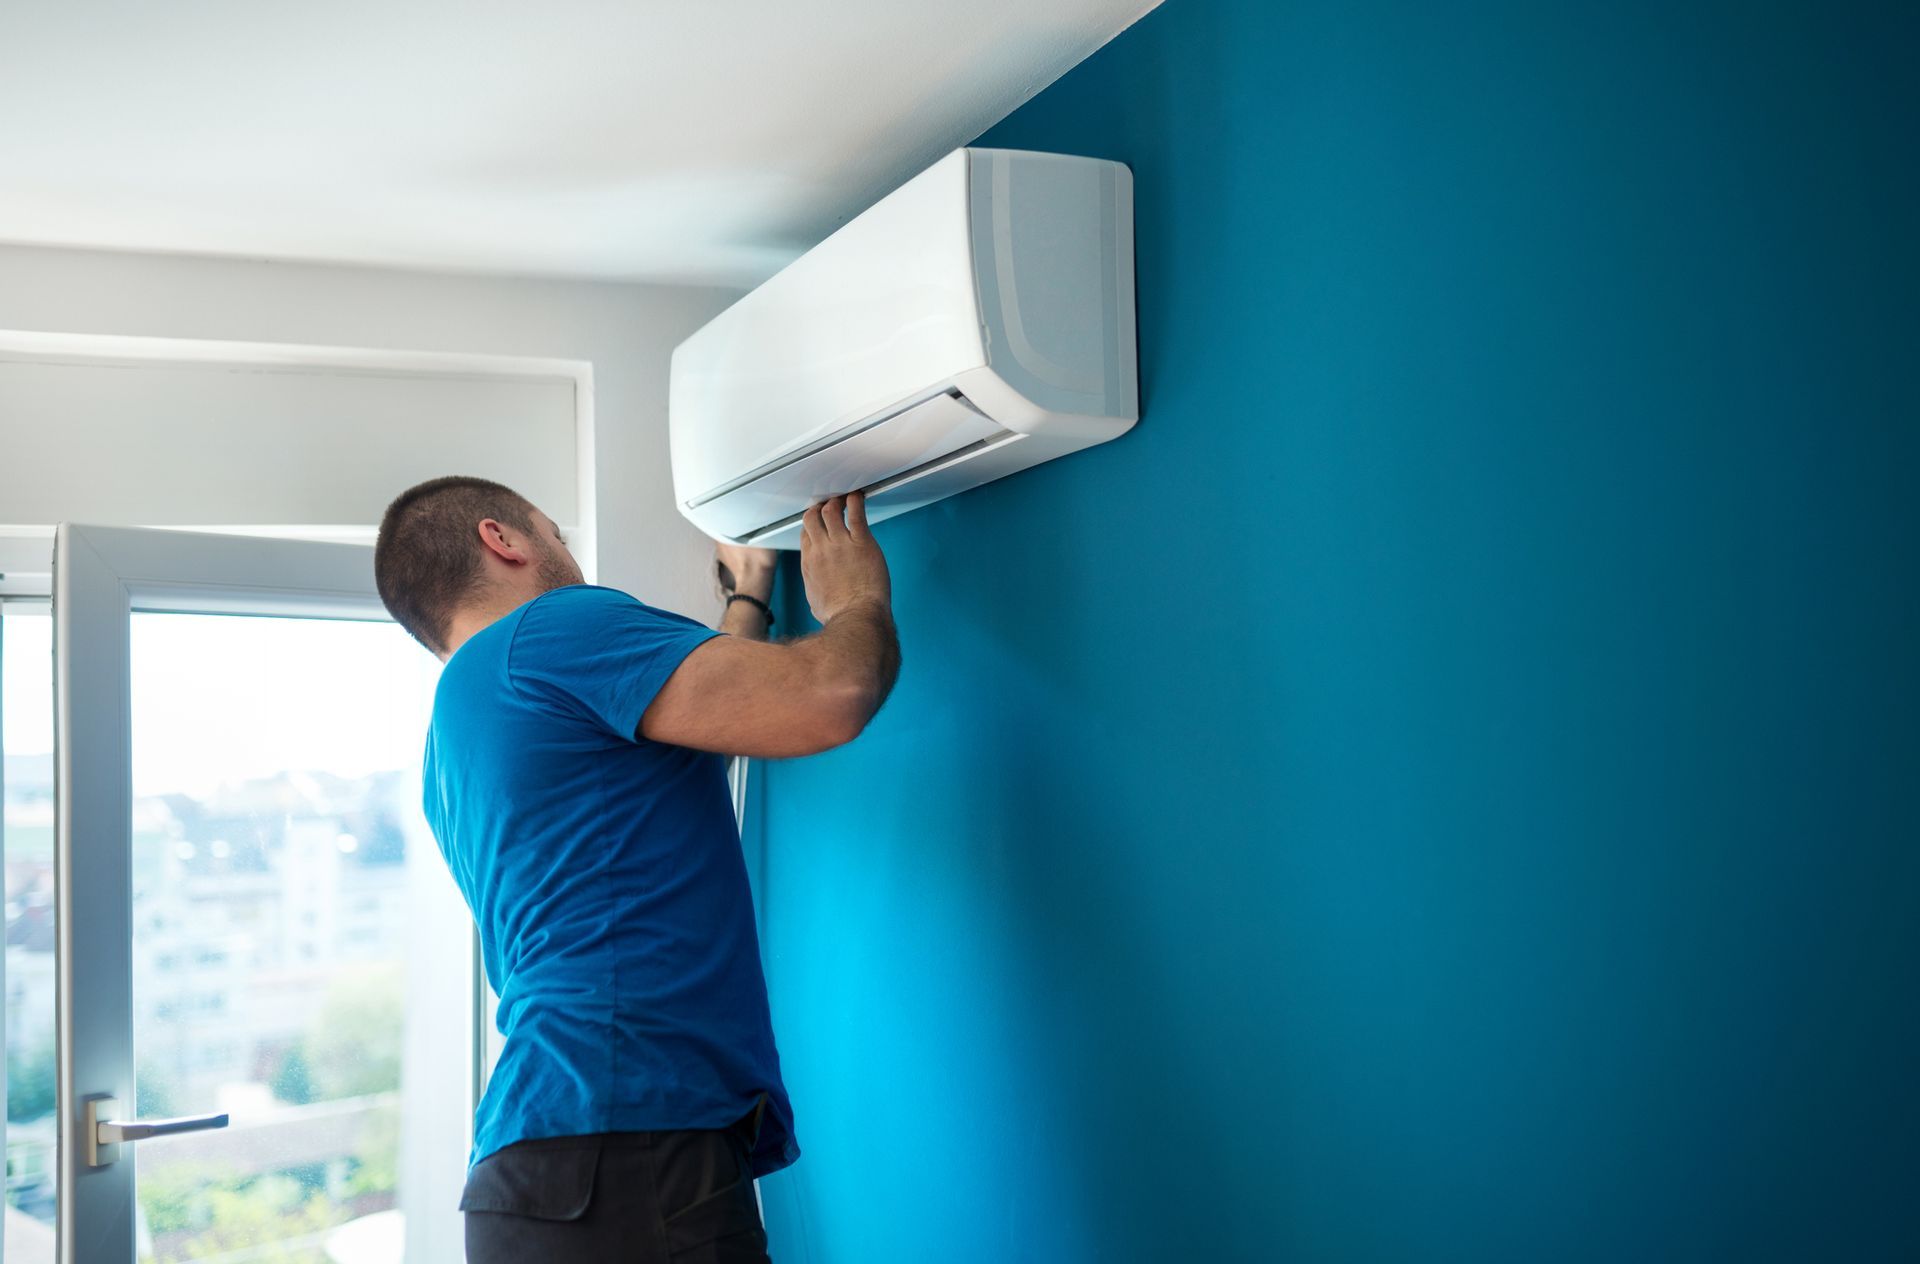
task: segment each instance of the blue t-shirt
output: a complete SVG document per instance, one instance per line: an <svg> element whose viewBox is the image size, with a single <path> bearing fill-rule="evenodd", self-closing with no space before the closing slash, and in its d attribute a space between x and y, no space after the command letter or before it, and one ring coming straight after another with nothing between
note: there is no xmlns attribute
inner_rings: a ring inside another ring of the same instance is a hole
<svg viewBox="0 0 1920 1264"><path fill-rule="evenodd" d="M497 1022L505 1042L478 1109L470 1164L519 1139L615 1131L725 1127L769 1095L752 1169L760 1176L797 1160L790 1104L781 1081L748 883L723 757L638 737L640 716L688 652L719 632L610 588L580 584L545 592L473 635L446 663L438 684L424 755L425 815L479 928L486 974L499 999Z"/></svg>

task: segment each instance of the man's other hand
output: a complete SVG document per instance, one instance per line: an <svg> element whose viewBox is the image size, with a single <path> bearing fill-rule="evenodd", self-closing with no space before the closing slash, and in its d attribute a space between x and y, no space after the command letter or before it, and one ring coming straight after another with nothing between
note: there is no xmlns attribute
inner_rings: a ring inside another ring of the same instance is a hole
<svg viewBox="0 0 1920 1264"><path fill-rule="evenodd" d="M741 592L764 601L770 597L779 554L775 550L752 547L726 542L716 544L716 572L719 583L728 593Z"/></svg>
<svg viewBox="0 0 1920 1264"><path fill-rule="evenodd" d="M802 521L801 567L808 603L815 619L824 626L845 609L864 602L875 603L884 610L890 606L890 580L885 560L868 527L862 492L834 497L807 510Z"/></svg>

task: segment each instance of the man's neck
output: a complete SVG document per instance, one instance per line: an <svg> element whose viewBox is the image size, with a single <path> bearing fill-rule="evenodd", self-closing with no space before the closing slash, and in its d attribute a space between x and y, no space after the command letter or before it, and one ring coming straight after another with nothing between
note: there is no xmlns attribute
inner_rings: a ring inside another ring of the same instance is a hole
<svg viewBox="0 0 1920 1264"><path fill-rule="evenodd" d="M463 606L450 621L445 651L440 657L444 664L472 636L538 596L541 592L500 591L489 597Z"/></svg>

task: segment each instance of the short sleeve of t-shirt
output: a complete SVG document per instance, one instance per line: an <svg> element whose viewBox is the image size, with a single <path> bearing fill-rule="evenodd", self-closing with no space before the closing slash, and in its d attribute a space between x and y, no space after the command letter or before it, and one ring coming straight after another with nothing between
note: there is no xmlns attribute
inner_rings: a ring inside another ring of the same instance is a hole
<svg viewBox="0 0 1920 1264"><path fill-rule="evenodd" d="M515 687L531 697L570 711L620 737L635 740L641 716L671 674L694 648L720 633L685 617L651 607L619 590L591 585L574 585L552 590L535 599L522 614L508 652L508 671Z"/></svg>

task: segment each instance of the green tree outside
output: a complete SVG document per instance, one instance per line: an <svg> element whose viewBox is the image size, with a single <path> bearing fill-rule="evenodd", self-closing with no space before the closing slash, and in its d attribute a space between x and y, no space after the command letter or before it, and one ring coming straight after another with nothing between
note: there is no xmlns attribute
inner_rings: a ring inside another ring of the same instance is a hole
<svg viewBox="0 0 1920 1264"><path fill-rule="evenodd" d="M402 1032L404 1021L404 977L397 962L341 970L332 981L314 1022L302 1040L303 1056L312 1079L313 1100L328 1100L397 1090L400 1086Z"/></svg>

